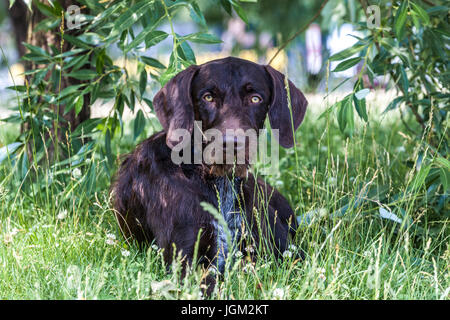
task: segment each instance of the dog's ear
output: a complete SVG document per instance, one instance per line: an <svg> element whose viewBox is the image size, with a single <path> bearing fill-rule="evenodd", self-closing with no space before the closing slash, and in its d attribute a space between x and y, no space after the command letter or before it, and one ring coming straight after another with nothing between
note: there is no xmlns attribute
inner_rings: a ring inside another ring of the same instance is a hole
<svg viewBox="0 0 450 320"><path fill-rule="evenodd" d="M191 84L194 76L199 67L194 65L189 67L172 78L154 97L153 104L158 118L166 134L166 143L171 149L181 141L173 137L174 130L181 129L188 130L192 135L194 120L194 112L191 94Z"/></svg>
<svg viewBox="0 0 450 320"><path fill-rule="evenodd" d="M285 84L285 76L267 64L265 67L272 80L272 100L268 114L271 127L279 130L279 142L283 147L288 148L292 147L294 144L294 139L293 135L304 118L308 102L303 94L292 82L288 80L289 86L289 91L292 110L292 119L291 116L291 111L288 104L288 95Z"/></svg>

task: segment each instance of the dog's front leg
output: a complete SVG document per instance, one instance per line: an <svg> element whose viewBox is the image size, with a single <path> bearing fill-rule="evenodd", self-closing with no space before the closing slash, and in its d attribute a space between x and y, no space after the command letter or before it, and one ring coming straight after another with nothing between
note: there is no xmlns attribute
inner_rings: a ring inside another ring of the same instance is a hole
<svg viewBox="0 0 450 320"><path fill-rule="evenodd" d="M201 264L206 270L210 266L213 257L212 252L214 251L213 240L213 234L210 228L203 226L203 228L192 223L176 223L172 232L170 241L164 246L164 258L168 271L178 271L181 282L188 276L192 267ZM210 296L214 289L216 281L214 275L208 272L202 279L200 284L202 293L207 296Z"/></svg>

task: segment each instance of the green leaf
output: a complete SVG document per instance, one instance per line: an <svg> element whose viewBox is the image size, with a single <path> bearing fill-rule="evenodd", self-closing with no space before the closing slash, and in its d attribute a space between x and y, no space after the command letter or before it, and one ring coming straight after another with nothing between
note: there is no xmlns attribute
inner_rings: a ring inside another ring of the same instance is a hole
<svg viewBox="0 0 450 320"><path fill-rule="evenodd" d="M350 94L345 97L341 102L337 104L338 112L338 121L339 127L341 132L347 135L351 136L354 130L354 115L352 101L352 94Z"/></svg>
<svg viewBox="0 0 450 320"><path fill-rule="evenodd" d="M117 112L121 117L123 114L125 103L125 99L123 94L120 94L116 97L115 102L115 108Z"/></svg>
<svg viewBox="0 0 450 320"><path fill-rule="evenodd" d="M431 169L431 164L427 164L429 165L423 165L421 166L419 171L415 177L414 178L411 184L411 187L413 191L417 190L424 184L425 180L429 173Z"/></svg>
<svg viewBox="0 0 450 320"><path fill-rule="evenodd" d="M168 37L168 34L166 32L157 30L156 31L152 31L152 32L146 35L145 40L145 47L148 48L153 46L164 40Z"/></svg>
<svg viewBox="0 0 450 320"><path fill-rule="evenodd" d="M57 18L61 16L61 13L57 11L57 9L50 6L44 4L39 1L35 1L35 4L40 12L42 12L45 16L50 17L57 17Z"/></svg>
<svg viewBox="0 0 450 320"><path fill-rule="evenodd" d="M23 152L19 160L21 164L20 169L20 175L22 180L25 179L26 176L28 171L29 166L28 155L27 157L27 152Z"/></svg>
<svg viewBox="0 0 450 320"><path fill-rule="evenodd" d="M231 16L232 14L232 8L231 4L229 0L220 0L221 5L227 13Z"/></svg>
<svg viewBox="0 0 450 320"><path fill-rule="evenodd" d="M95 56L95 62L96 70L97 74L102 74L104 69L106 52L105 50L101 50L98 55Z"/></svg>
<svg viewBox="0 0 450 320"><path fill-rule="evenodd" d="M61 167L65 165L69 164L73 167L78 165L85 161L86 157L93 151L95 142L91 141L81 146L81 147L77 152L76 154L69 158L63 160L52 165L51 167L54 168Z"/></svg>
<svg viewBox="0 0 450 320"><path fill-rule="evenodd" d="M416 29L416 30L420 30L421 26L419 21L417 13L413 11L410 16L413 22L413 24Z"/></svg>
<svg viewBox="0 0 450 320"><path fill-rule="evenodd" d="M247 24L248 24L248 19L246 14L242 7L239 4L239 3L233 0L230 0L230 2L233 7L235 11L242 20Z"/></svg>
<svg viewBox="0 0 450 320"><path fill-rule="evenodd" d="M213 44L220 43L223 41L214 35L205 33L195 33L193 34L188 35L184 37L183 36L183 40L187 40L198 43Z"/></svg>
<svg viewBox="0 0 450 320"><path fill-rule="evenodd" d="M190 46L186 41L184 41L178 46L177 51L178 53L183 60L188 61L195 64L196 62L195 56L194 52Z"/></svg>
<svg viewBox="0 0 450 320"><path fill-rule="evenodd" d="M70 60L69 61L68 63L64 64L63 70L64 69L72 68L72 71L74 71L82 67L88 60L90 56L87 54L83 54L85 55L80 55L79 57L75 57Z"/></svg>
<svg viewBox="0 0 450 320"><path fill-rule="evenodd" d="M82 135L86 136L94 131L98 125L102 122L103 118L92 118L84 121L76 127L76 129L71 133L71 137L77 137Z"/></svg>
<svg viewBox="0 0 450 320"><path fill-rule="evenodd" d="M134 140L136 140L142 132L145 126L145 117L142 110L138 110L134 123Z"/></svg>
<svg viewBox="0 0 450 320"><path fill-rule="evenodd" d="M69 77L70 77L74 78L78 80L90 80L98 76L97 72L89 69L83 69L81 70L77 70L66 75Z"/></svg>
<svg viewBox="0 0 450 320"><path fill-rule="evenodd" d="M165 69L166 67L161 63L157 60L153 58L144 56L141 56L140 59L146 64L156 68Z"/></svg>
<svg viewBox="0 0 450 320"><path fill-rule="evenodd" d="M23 44L26 48L30 50L30 52L35 54L35 55L44 57L49 58L51 57L45 50L40 47L35 46L27 43L23 43Z"/></svg>
<svg viewBox="0 0 450 320"><path fill-rule="evenodd" d="M385 113L392 110L396 108L398 104L404 100L404 97L402 96L400 97L398 97L393 100L383 112L382 114L386 114Z"/></svg>
<svg viewBox="0 0 450 320"><path fill-rule="evenodd" d="M446 168L445 169L450 171L450 161L445 158L441 157L437 157L434 159L442 168Z"/></svg>
<svg viewBox="0 0 450 320"><path fill-rule="evenodd" d="M74 101L75 107L75 111L76 117L82 109L84 104L84 96L82 95L80 95L76 97Z"/></svg>
<svg viewBox="0 0 450 320"><path fill-rule="evenodd" d="M121 9L125 6L125 2L120 2L115 5L110 6L109 8L103 11L95 17L92 24L88 26L87 30L90 30L96 28L98 24L104 23L107 19L109 17L115 13L117 11Z"/></svg>
<svg viewBox="0 0 450 320"><path fill-rule="evenodd" d="M126 100L127 104L132 111L134 112L134 108L136 104L135 99L135 93L133 89L130 90L129 98L129 102L127 98ZM126 99L126 96L125 97Z"/></svg>
<svg viewBox="0 0 450 320"><path fill-rule="evenodd" d="M337 113L337 118L339 126L339 131L340 129L343 134L345 129L347 117L346 116L347 112L346 109L347 105L347 101L350 96L350 94L343 99L335 104L336 105Z"/></svg>
<svg viewBox="0 0 450 320"><path fill-rule="evenodd" d="M42 20L34 27L33 32L43 31L47 31L55 28L61 25L61 18L56 19L52 17L53 18L47 18Z"/></svg>
<svg viewBox="0 0 450 320"><path fill-rule="evenodd" d="M343 101L341 101L336 104L337 112L337 119L340 131L343 133L345 129L345 118L344 105Z"/></svg>
<svg viewBox="0 0 450 320"><path fill-rule="evenodd" d="M353 99L349 98L345 100L344 105L345 109L346 127L345 133L350 136L352 136L354 131L355 126L354 125L354 112L353 107L352 100Z"/></svg>
<svg viewBox="0 0 450 320"><path fill-rule="evenodd" d="M444 168L441 168L439 169L440 173L440 180L443 186L444 192L448 192L450 185L450 171Z"/></svg>
<svg viewBox="0 0 450 320"><path fill-rule="evenodd" d="M95 170L96 164L95 166L92 162L90 168L85 177L85 187L87 194L92 194L95 188L97 177Z"/></svg>
<svg viewBox="0 0 450 320"><path fill-rule="evenodd" d="M123 31L128 29L140 19L146 12L152 4L154 2L148 1L140 1L130 8L124 13L120 15L118 19L115 21L114 26L111 32L110 36L122 34Z"/></svg>
<svg viewBox="0 0 450 320"><path fill-rule="evenodd" d="M408 94L409 86L409 81L404 68L403 65L400 65L400 71L401 81L405 96L406 95Z"/></svg>
<svg viewBox="0 0 450 320"><path fill-rule="evenodd" d="M147 70L143 69L140 75L139 86L139 92L141 96L142 97L146 89L147 81L148 76L146 71Z"/></svg>
<svg viewBox="0 0 450 320"><path fill-rule="evenodd" d="M70 57L72 56L80 53L86 51L86 49L82 48L76 48L78 49L73 49L69 51L64 52L60 54L53 56L54 61L55 60L57 59Z"/></svg>
<svg viewBox="0 0 450 320"><path fill-rule="evenodd" d="M103 37L96 33L91 32L87 32L80 35L77 38L84 43L85 43L92 46L97 46L101 44L104 40Z"/></svg>
<svg viewBox="0 0 450 320"><path fill-rule="evenodd" d="M19 92L25 92L27 91L27 87L24 85L17 85L13 86L10 86L5 88L5 89L18 91Z"/></svg>
<svg viewBox="0 0 450 320"><path fill-rule="evenodd" d="M58 95L58 100L61 100L65 98L70 95L74 94L74 93L78 92L78 90L84 86L86 85L84 84L79 84L77 85L72 85L67 87L60 91L60 92Z"/></svg>
<svg viewBox="0 0 450 320"><path fill-rule="evenodd" d="M426 25L430 24L430 19L427 12L420 6L413 1L409 2L412 6L413 11L417 14L424 23Z"/></svg>
<svg viewBox="0 0 450 320"><path fill-rule="evenodd" d="M402 1L402 2L397 12L395 19L394 27L395 33L397 36L398 40L402 40L404 33L404 27L406 22L407 16L407 6L409 1Z"/></svg>
<svg viewBox="0 0 450 320"><path fill-rule="evenodd" d="M328 59L331 61L339 61L350 57L359 52L366 47L366 45L358 43L356 43L356 44L333 55Z"/></svg>
<svg viewBox="0 0 450 320"><path fill-rule="evenodd" d="M112 157L111 142L111 137L110 130L108 129L106 129L105 138L105 151L108 161L109 165L112 165L114 160L113 155Z"/></svg>
<svg viewBox="0 0 450 320"><path fill-rule="evenodd" d="M90 50L92 49L91 46L85 43L76 37L70 35L64 32L63 39L76 46L77 47L84 48Z"/></svg>
<svg viewBox="0 0 450 320"><path fill-rule="evenodd" d="M169 67L159 76L158 80L162 87L163 86L177 73L177 71L174 65L169 65Z"/></svg>
<svg viewBox="0 0 450 320"><path fill-rule="evenodd" d="M149 25L134 38L132 42L125 47L125 53L132 49L133 49L139 45L145 40L146 48L150 47L146 44L150 44L150 42L146 40L148 36L152 36L152 32L156 26L157 25ZM158 42L164 40L166 36L167 37L167 33L166 33L162 31L157 31L161 36L161 33L165 34L165 37L158 41Z"/></svg>
<svg viewBox="0 0 450 320"><path fill-rule="evenodd" d="M153 109L153 105L152 101L146 98L143 98L144 102L148 105L150 109Z"/></svg>
<svg viewBox="0 0 450 320"><path fill-rule="evenodd" d="M100 88L100 83L96 83L92 85L91 86L91 93L89 97L90 97L90 103L91 105L95 102L98 97Z"/></svg>
<svg viewBox="0 0 450 320"><path fill-rule="evenodd" d="M338 72L346 70L356 65L361 59L361 57L356 57L343 61L340 63L338 65L332 72Z"/></svg>
<svg viewBox="0 0 450 320"><path fill-rule="evenodd" d="M368 121L368 117L366 107L366 101L364 98L360 99L357 98L356 93L353 97L353 101L355 106L355 108L360 118L364 120L366 122Z"/></svg>
<svg viewBox="0 0 450 320"><path fill-rule="evenodd" d="M191 8L190 9L190 16L194 22L195 22L205 29L207 28L206 21L202 12L197 3L195 1L191 3L190 4Z"/></svg>

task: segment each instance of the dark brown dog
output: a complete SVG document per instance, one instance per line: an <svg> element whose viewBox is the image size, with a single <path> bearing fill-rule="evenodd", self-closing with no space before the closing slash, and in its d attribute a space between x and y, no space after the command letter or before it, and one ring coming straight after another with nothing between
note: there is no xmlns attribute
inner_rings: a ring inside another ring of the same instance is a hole
<svg viewBox="0 0 450 320"><path fill-rule="evenodd" d="M153 101L156 113L164 129L138 145L135 151L126 157L121 166L114 186L116 215L125 238L134 238L140 243L148 243L154 240L159 247L164 249L165 262L170 263L175 255L181 252L187 263L192 263L195 245L199 234L198 255L201 263L217 266L220 273L224 271L227 254L232 250L228 248L223 226L201 206L200 202L207 202L219 209L236 243L245 248L253 243L257 250L264 244L277 255L284 252L288 244L289 234L295 235L297 224L294 213L287 201L279 192L247 172L247 166L191 164L175 165L171 159L171 151L179 141L174 135L175 129L185 129L192 134L195 120L202 121L202 130L214 128L224 133L226 129L262 129L267 113L272 129L279 129L279 143L285 147L292 147L294 142L293 134L304 118L307 102L302 92L289 81L291 110L288 105L288 96L283 75L269 66L263 66L241 59L231 57L209 62L199 66L191 66L178 74L159 91Z"/></svg>

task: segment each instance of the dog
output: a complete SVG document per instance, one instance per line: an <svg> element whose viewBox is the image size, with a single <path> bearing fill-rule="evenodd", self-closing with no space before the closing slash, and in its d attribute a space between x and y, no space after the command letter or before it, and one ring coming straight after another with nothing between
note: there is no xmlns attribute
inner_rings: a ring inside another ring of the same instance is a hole
<svg viewBox="0 0 450 320"><path fill-rule="evenodd" d="M138 145L134 151L126 156L119 169L113 186L115 215L125 239L134 239L142 245L154 241L162 249L165 262L170 265L175 257L182 256L185 266L192 264L196 249L199 263L207 267L214 266L219 273L225 272L227 256L234 252L226 238L231 236L236 248L247 248L252 245L259 251L263 243L275 256L281 256L288 246L290 237L294 237L298 226L295 215L287 200L276 190L262 180L249 173L248 147L244 164L188 163L175 164L170 156L180 141L177 131L181 129L192 135L195 125L200 122L202 132L212 128L224 134L224 146L230 141L235 150L239 147L237 140L226 133L230 129L262 129L267 115L272 129L279 130L279 144L287 149L294 145L294 132L303 120L308 103L302 92L282 74L268 65L261 65L234 57L228 57L189 67L172 78L155 96L153 102L154 109L163 129ZM212 205L222 215L225 226L204 207L203 202Z"/></svg>

